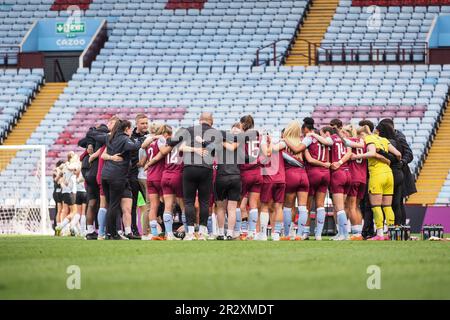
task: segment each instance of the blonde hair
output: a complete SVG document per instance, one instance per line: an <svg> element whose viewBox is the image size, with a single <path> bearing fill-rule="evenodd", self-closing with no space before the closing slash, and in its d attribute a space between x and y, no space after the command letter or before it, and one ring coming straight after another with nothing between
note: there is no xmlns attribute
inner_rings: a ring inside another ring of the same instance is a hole
<svg viewBox="0 0 450 320"><path fill-rule="evenodd" d="M357 130L357 134L359 135L363 133L368 135L372 134L371 130L370 130L369 126L365 125L363 126L358 128Z"/></svg>
<svg viewBox="0 0 450 320"><path fill-rule="evenodd" d="M357 133L357 131L353 125L351 124L344 126L343 129L345 131L349 134L350 137L356 137Z"/></svg>
<svg viewBox="0 0 450 320"><path fill-rule="evenodd" d="M284 140L288 140L290 144L297 145L301 144L301 136L302 132L301 127L298 121L291 121L285 129L283 134L283 138Z"/></svg>
<svg viewBox="0 0 450 320"><path fill-rule="evenodd" d="M155 135L159 133L157 133L163 125L162 123L152 122L149 127L149 131L150 133Z"/></svg>

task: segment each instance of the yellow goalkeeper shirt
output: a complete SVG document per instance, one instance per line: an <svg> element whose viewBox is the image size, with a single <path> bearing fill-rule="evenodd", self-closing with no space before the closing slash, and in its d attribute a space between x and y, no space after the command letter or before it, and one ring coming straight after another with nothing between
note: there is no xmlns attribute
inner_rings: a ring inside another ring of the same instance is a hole
<svg viewBox="0 0 450 320"><path fill-rule="evenodd" d="M368 161L369 175L375 175L384 173L391 172L391 169L389 165L375 158L369 158ZM383 150L388 153L388 147L390 143L387 139L374 134L371 135L367 135L364 140L367 147L372 144L376 147L377 151L379 150Z"/></svg>

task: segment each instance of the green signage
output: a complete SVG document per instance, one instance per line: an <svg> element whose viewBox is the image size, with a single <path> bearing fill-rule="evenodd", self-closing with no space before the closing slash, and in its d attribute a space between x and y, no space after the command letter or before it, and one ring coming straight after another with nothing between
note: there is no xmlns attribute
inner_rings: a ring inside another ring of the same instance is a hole
<svg viewBox="0 0 450 320"><path fill-rule="evenodd" d="M58 34L71 33L85 33L85 23L83 22L77 22L79 23L74 22L69 24L70 23L66 23L60 22L62 23L56 23L56 31Z"/></svg>

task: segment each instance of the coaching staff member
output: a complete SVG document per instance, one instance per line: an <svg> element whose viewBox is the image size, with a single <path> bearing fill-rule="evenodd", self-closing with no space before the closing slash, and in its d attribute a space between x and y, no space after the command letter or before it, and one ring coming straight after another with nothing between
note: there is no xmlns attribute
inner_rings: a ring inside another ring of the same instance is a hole
<svg viewBox="0 0 450 320"><path fill-rule="evenodd" d="M380 124L385 123L389 125L394 129L395 133L395 138L399 144L398 148L397 148L402 155L402 159L400 160L401 168L403 172L402 198L400 205L401 213L400 221L396 221L396 225L398 223L404 225L406 224L406 215L404 203L405 202L405 198L417 192L414 178L409 167L409 163L411 163L413 159L413 154L404 134L400 131L395 129L394 123L392 119L387 118L380 121Z"/></svg>
<svg viewBox="0 0 450 320"><path fill-rule="evenodd" d="M141 189L138 178L139 166L139 152L134 150L130 152L131 160L131 165L129 173L129 183L131 188L132 194L132 209L131 213L132 219L132 225L131 223L132 232L135 236L139 234L137 226L137 222L136 215L138 194L139 190L145 199L147 196L145 191ZM134 129L131 135L131 140L134 142L140 141L141 143L145 140L145 136L149 133L148 130L148 117L144 114L141 113L136 115L135 120L136 127Z"/></svg>
<svg viewBox="0 0 450 320"><path fill-rule="evenodd" d="M200 115L199 124L188 128L181 132L183 142L180 149L183 151L183 159L184 163L183 170L183 194L185 205L185 211L188 228L185 240L192 240L194 236L195 210L194 205L197 194L198 196L200 211L200 226L199 232L200 240L206 240L208 234L207 225L209 214L209 201L212 190L213 174L213 158L215 154L215 149L222 148L222 136L221 132L213 128L213 117L211 113L205 112Z"/></svg>

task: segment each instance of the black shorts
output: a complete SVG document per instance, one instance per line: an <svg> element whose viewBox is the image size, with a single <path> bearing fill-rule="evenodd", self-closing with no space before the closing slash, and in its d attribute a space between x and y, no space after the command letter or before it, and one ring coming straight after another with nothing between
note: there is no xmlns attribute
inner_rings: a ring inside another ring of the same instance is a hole
<svg viewBox="0 0 450 320"><path fill-rule="evenodd" d="M78 192L76 193L75 204L78 205L87 204L87 192Z"/></svg>
<svg viewBox="0 0 450 320"><path fill-rule="evenodd" d="M70 206L74 204L74 198L72 193L63 193L62 196L62 201L63 203L68 205Z"/></svg>
<svg viewBox="0 0 450 320"><path fill-rule="evenodd" d="M88 201L94 199L98 201L99 201L100 195L99 185L97 183L96 178L92 178L94 179L90 179L86 180L87 200Z"/></svg>
<svg viewBox="0 0 450 320"><path fill-rule="evenodd" d="M56 204L57 203L61 203L62 201L62 193L60 192L54 192L53 194L53 198Z"/></svg>
<svg viewBox="0 0 450 320"><path fill-rule="evenodd" d="M122 198L134 199L133 198L132 193L129 181L127 181L127 182L124 189L122 194Z"/></svg>
<svg viewBox="0 0 450 320"><path fill-rule="evenodd" d="M241 192L241 180L240 176L222 176L218 175L216 179L215 186L215 199L219 201L229 200L234 201L239 201Z"/></svg>

